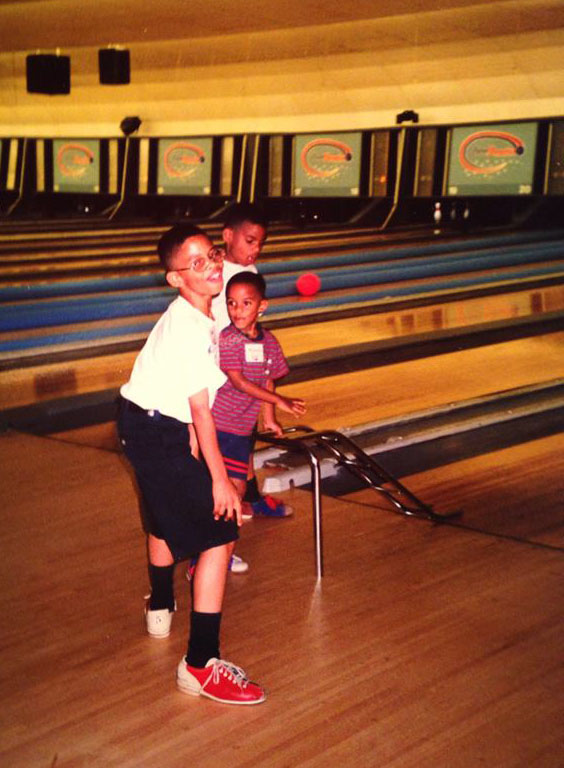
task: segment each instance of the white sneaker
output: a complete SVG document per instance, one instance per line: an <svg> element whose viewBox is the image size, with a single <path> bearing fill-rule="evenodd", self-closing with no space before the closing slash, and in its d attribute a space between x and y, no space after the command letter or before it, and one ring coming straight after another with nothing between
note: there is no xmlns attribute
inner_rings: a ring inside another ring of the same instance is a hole
<svg viewBox="0 0 564 768"><path fill-rule="evenodd" d="M240 557L234 554L232 554L228 570L238 574L247 572L249 569L249 564Z"/></svg>
<svg viewBox="0 0 564 768"><path fill-rule="evenodd" d="M145 615L147 631L150 636L157 639L169 637L171 629L172 620L176 607L175 602L175 608L172 612L168 608L156 610L150 610L147 603L145 607Z"/></svg>

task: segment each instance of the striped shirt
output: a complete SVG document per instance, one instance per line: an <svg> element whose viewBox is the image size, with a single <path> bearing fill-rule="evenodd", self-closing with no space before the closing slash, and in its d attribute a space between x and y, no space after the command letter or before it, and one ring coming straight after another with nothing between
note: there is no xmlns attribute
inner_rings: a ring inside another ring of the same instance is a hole
<svg viewBox="0 0 564 768"><path fill-rule="evenodd" d="M258 337L250 339L231 324L221 332L219 341L220 355L220 368L225 372L231 370L240 372L247 380L265 389L267 379L275 380L286 375L289 369L278 341L269 331L257 325ZM256 424L262 401L235 388L229 379L217 392L212 411L217 430L239 435L250 435Z"/></svg>

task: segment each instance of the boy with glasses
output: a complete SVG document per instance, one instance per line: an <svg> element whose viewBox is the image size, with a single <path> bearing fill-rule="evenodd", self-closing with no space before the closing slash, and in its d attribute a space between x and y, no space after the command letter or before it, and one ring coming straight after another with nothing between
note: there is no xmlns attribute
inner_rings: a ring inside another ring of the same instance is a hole
<svg viewBox="0 0 564 768"><path fill-rule="evenodd" d="M241 521L241 502L228 476L219 450L211 409L216 392L226 379L217 364L217 336L211 309L212 296L222 291L223 250L214 247L203 231L189 224L179 224L163 235L157 248L169 283L179 294L155 325L135 362L129 381L122 387L118 429L124 453L132 465L140 491L147 531L151 595L146 610L147 629L153 637L167 637L174 612L173 575L175 562L199 555L192 583L192 608L187 653L177 667L177 685L182 691L231 704L256 704L265 700L264 689L249 681L241 668L220 659L219 640L221 613L228 565Z"/></svg>

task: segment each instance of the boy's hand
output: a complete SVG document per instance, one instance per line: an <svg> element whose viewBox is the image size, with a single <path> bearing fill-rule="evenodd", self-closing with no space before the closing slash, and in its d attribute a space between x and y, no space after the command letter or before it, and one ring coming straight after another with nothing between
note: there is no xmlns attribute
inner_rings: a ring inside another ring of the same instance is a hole
<svg viewBox="0 0 564 768"><path fill-rule="evenodd" d="M271 432L277 437L283 437L283 429L278 422L274 420L269 420L263 417L263 422L262 426L265 431Z"/></svg>
<svg viewBox="0 0 564 768"><path fill-rule="evenodd" d="M306 403L301 399L297 398L286 398L279 395L278 397L277 406L282 410L292 414L297 417L306 413Z"/></svg>
<svg viewBox="0 0 564 768"><path fill-rule="evenodd" d="M227 520L236 519L237 525L241 526L243 522L241 500L233 484L228 480L221 480L213 483L212 489L214 504L213 516L217 520L223 515Z"/></svg>

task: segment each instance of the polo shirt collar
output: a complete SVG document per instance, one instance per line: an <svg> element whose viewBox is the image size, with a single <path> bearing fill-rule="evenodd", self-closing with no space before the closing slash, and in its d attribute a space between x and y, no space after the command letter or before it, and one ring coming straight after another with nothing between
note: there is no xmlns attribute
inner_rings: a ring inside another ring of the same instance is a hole
<svg viewBox="0 0 564 768"><path fill-rule="evenodd" d="M195 307L185 298L179 295L176 300L182 308L182 311L189 315L198 322L210 328L215 326L215 321L213 318L209 317Z"/></svg>
<svg viewBox="0 0 564 768"><path fill-rule="evenodd" d="M230 324L235 332L242 336L247 340L251 342L257 341L261 341L264 339L264 335L263 328L259 322L256 327L258 332L256 337L252 338L235 327L233 323Z"/></svg>

